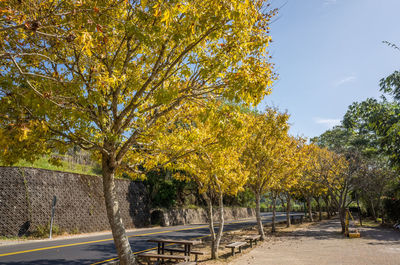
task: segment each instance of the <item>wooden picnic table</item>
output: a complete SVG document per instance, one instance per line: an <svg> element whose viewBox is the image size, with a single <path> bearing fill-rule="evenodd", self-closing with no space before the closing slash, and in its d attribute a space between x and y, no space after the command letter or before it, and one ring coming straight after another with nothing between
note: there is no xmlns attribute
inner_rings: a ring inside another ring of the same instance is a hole
<svg viewBox="0 0 400 265"><path fill-rule="evenodd" d="M173 244L184 245L184 248L183 253L184 251L184 256L190 256L192 248L194 245L201 244L201 241L197 240L185 240L167 239L149 239L148 242L153 242L158 244L157 254L165 254L165 244Z"/></svg>
<svg viewBox="0 0 400 265"><path fill-rule="evenodd" d="M253 245L253 241L257 246L257 241L261 239L261 236L259 235L249 235L244 237L245 240L250 242L250 246L252 249Z"/></svg>

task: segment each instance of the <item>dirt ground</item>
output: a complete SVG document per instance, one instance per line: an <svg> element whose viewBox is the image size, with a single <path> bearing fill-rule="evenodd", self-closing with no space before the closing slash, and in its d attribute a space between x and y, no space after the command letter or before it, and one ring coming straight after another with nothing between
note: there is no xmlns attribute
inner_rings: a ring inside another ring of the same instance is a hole
<svg viewBox="0 0 400 265"><path fill-rule="evenodd" d="M338 219L332 219L313 224L308 223L289 229L281 228L277 234L273 236L269 235L266 241L256 247L245 249L242 254L231 257L229 250L221 249L221 255L219 261L214 261L206 260L209 256L208 252L198 264L211 265L243 265L247 264L256 265L270 264L275 265L285 264L296 265L314 264L323 265L333 264L364 265L374 264L385 265L400 265L400 232L394 230L389 228L375 227L363 227L358 229L361 233L361 238L349 239L340 234L340 224ZM224 241L237 240L245 233L254 233L257 231L242 231L235 234L227 235Z"/></svg>

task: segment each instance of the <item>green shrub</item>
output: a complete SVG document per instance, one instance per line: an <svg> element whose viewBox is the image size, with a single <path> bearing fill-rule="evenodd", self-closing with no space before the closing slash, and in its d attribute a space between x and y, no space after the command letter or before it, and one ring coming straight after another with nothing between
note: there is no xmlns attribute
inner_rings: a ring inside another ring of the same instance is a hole
<svg viewBox="0 0 400 265"><path fill-rule="evenodd" d="M79 228L76 227L71 230L71 234L79 234L80 233Z"/></svg>
<svg viewBox="0 0 400 265"><path fill-rule="evenodd" d="M394 198L388 198L384 199L383 204L386 217L389 221L398 222L400 221L400 199L397 199L393 197Z"/></svg>
<svg viewBox="0 0 400 265"><path fill-rule="evenodd" d="M36 230L31 234L35 237L41 238L45 238L49 237L50 231L50 225L49 223L46 225L37 225L36 228ZM52 235L59 235L63 234L64 231L57 225L53 225L52 230Z"/></svg>

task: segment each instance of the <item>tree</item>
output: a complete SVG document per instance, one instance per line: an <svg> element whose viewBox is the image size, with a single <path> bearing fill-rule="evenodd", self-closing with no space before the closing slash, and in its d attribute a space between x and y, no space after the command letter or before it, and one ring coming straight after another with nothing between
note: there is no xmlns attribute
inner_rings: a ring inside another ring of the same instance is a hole
<svg viewBox="0 0 400 265"><path fill-rule="evenodd" d="M251 113L247 115L249 130L249 138L246 143L242 159L250 173L249 178L248 185L254 193L256 198L256 214L258 231L261 236L261 241L265 238L260 210L260 200L262 195L267 192L275 177L283 168L284 158L283 154L287 143L285 141L289 127L287 122L289 117L286 113L280 113L275 109L266 108L265 113Z"/></svg>
<svg viewBox="0 0 400 265"><path fill-rule="evenodd" d="M142 155L152 148L152 136L164 128L166 123L188 102L202 102L205 95L256 104L269 92L274 76L266 48L270 42L269 21L276 11L268 11L265 1L192 1L185 3L178 1L167 2L151 1L22 1L1 1L0 58L0 112L0 126L2 161L11 164L21 158L34 159L44 153L65 151L69 146L78 146L93 153L101 162L106 209L120 263L129 264L134 262L116 198L114 180L117 171L125 171L134 175L142 173L144 161Z"/></svg>
<svg viewBox="0 0 400 265"><path fill-rule="evenodd" d="M375 160L370 161L367 160L362 162L356 181L356 186L355 190L365 202L368 207L371 211L373 217L375 222L380 214L383 218L382 207L382 198L390 183L395 179L396 175L394 171L390 168L388 164L383 161Z"/></svg>
<svg viewBox="0 0 400 265"><path fill-rule="evenodd" d="M389 156L393 166L400 166L400 139L399 135L400 129L400 72L395 70L392 74L380 80L380 89L383 93L381 101L371 98L361 102L354 102L348 109L344 117L343 122L344 127L352 131L356 131L359 136L370 139L372 138L375 141L369 143L368 148L378 149L380 154L384 153ZM400 52L399 47L386 41L383 42Z"/></svg>
<svg viewBox="0 0 400 265"><path fill-rule="evenodd" d="M327 191L330 195L332 201L338 210L342 228L342 233L345 233L345 211L352 201L349 195L353 187L355 175L358 165L357 156L354 156L354 153L347 153L347 156L340 154L338 154L325 148L318 148L314 156L317 160L315 165L314 172L319 180L318 182L324 186L317 185L318 189L323 189L327 188Z"/></svg>
<svg viewBox="0 0 400 265"><path fill-rule="evenodd" d="M397 70L393 72L393 73L386 77L381 79L380 82L381 91L393 95L395 100L399 101L400 99L400 71ZM388 45L388 46L393 48L399 52L400 52L400 48L395 44L387 41L382 42Z"/></svg>
<svg viewBox="0 0 400 265"><path fill-rule="evenodd" d="M282 163L283 169L275 176L275 180L270 188L277 194L284 194L286 198L286 215L287 227L291 226L290 222L291 202L291 196L294 190L298 184L300 176L303 172L306 163L305 150L305 139L288 136L283 140L286 142L286 146L285 151L282 155L284 155L284 159L282 159ZM272 214L275 216L275 212ZM273 225L274 228L274 222Z"/></svg>
<svg viewBox="0 0 400 265"><path fill-rule="evenodd" d="M165 160L174 162L168 163L168 167L178 169L186 174L176 174L178 179L188 180L196 182L200 192L207 203L207 210L209 225L211 236L211 258L214 259L218 258L218 250L224 226L224 218L223 195L235 195L240 191L247 180L248 173L243 165L239 160L242 148L241 143L245 137L244 124L241 113L237 107L210 101L207 108L203 109L194 109L183 112L180 121L169 128L169 134L160 136L159 145L163 152L166 156ZM213 202L215 198L218 202L219 210L219 228L215 233Z"/></svg>

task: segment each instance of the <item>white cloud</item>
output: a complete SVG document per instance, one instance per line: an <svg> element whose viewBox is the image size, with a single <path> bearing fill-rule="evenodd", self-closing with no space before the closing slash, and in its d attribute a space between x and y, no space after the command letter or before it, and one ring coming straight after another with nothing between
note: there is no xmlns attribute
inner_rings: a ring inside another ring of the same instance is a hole
<svg viewBox="0 0 400 265"><path fill-rule="evenodd" d="M324 0L324 5L327 5L336 4L337 0Z"/></svg>
<svg viewBox="0 0 400 265"><path fill-rule="evenodd" d="M317 124L321 124L327 126L325 127L331 128L335 126L340 124L341 122L341 120L339 119L334 119L318 118L314 118L314 120Z"/></svg>
<svg viewBox="0 0 400 265"><path fill-rule="evenodd" d="M343 84L355 81L357 78L356 76L352 75L353 76L348 76L341 79L336 82L335 82L334 86L337 87L343 85Z"/></svg>

